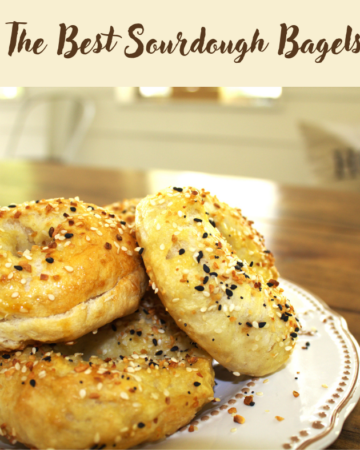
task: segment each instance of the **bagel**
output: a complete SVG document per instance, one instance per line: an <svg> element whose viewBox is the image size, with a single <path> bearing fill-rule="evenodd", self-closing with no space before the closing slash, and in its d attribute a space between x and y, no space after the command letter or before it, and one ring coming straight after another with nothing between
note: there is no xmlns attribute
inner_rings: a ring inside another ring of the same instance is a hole
<svg viewBox="0 0 360 450"><path fill-rule="evenodd" d="M120 317L136 310L140 299L146 289L147 279L140 256L134 251L136 244L129 232L125 222L120 223L116 216L95 205L82 203L78 198L43 200L0 208L0 350L20 349L33 342L47 342L70 341Z"/></svg>
<svg viewBox="0 0 360 450"><path fill-rule="evenodd" d="M114 213L121 219L119 220L125 221L132 235L135 235L135 219L136 207L138 203L142 200L138 198L134 198L132 199L124 199L123 201L110 204L104 207L105 209Z"/></svg>
<svg viewBox="0 0 360 450"><path fill-rule="evenodd" d="M155 294L147 294L141 303L138 311L98 330L97 334L91 333L81 338L72 346L63 344L47 345L1 355L0 386L0 434L7 437L13 444L15 440L32 448L127 448L145 441L154 441L172 433L189 422L203 405L213 400L214 373L210 356L194 344L176 325Z"/></svg>
<svg viewBox="0 0 360 450"><path fill-rule="evenodd" d="M138 204L136 212L136 235L145 265L153 287L176 322L187 334L228 370L253 376L262 376L278 370L288 359L294 347L300 327L293 307L283 294L276 279L264 280L257 266L239 259L208 213L207 193L193 188L169 188L144 199Z"/></svg>
<svg viewBox="0 0 360 450"><path fill-rule="evenodd" d="M212 196L209 192L203 192L202 197L206 211L209 213L209 217L215 222L216 226L220 232L226 239L231 246L233 250L241 260L245 260L248 264L252 263L257 269L257 273L261 274L265 281L272 279L278 280L279 274L274 264L274 258L272 253L266 249L265 244L264 237L252 226L253 222L244 217L239 208L233 208L225 203L219 201L216 196ZM127 223L132 233L134 229L136 208L141 199L136 199L125 200L108 205L105 208L110 211L115 212L121 219Z"/></svg>

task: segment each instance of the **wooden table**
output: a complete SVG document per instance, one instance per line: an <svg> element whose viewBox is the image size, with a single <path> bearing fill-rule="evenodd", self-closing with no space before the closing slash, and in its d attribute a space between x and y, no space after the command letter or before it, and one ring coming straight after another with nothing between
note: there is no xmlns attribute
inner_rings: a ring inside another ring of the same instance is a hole
<svg viewBox="0 0 360 450"><path fill-rule="evenodd" d="M92 168L80 168L44 163L14 162L0 162L0 205L44 198L80 196L83 200L103 205L125 198L140 197L169 185L178 186L192 185L199 188L205 187L228 203L242 208L244 214L254 220L257 227L266 237L267 246L275 255L278 268L282 276L303 286L324 300L345 318L353 335L360 341L360 204L360 193L284 186L261 180L227 177L221 177L195 173L151 171L147 172L100 170ZM346 421L340 437L332 444L331 448L360 448L360 402Z"/></svg>

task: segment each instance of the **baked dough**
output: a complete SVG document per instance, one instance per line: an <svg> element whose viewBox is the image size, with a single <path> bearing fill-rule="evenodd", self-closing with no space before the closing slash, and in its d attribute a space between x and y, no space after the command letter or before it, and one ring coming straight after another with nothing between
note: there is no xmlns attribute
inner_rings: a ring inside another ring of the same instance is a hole
<svg viewBox="0 0 360 450"><path fill-rule="evenodd" d="M214 373L210 356L194 344L176 325L155 295L150 294L141 302L139 310L130 316L122 318L80 339L72 346L61 344L51 346L47 345L9 354L2 354L0 372L0 433L12 442L16 440L33 448L73 449L94 448L127 448L148 440L152 441L165 437L191 421L197 411L213 399Z"/></svg>
<svg viewBox="0 0 360 450"><path fill-rule="evenodd" d="M208 195L203 191L192 188L168 188L155 195L146 197L137 205L136 220L136 235L145 265L153 287L176 322L187 334L228 370L253 376L261 376L276 371L287 361L293 349L300 326L295 316L294 308L285 297L276 279L264 280L258 266L239 259L225 238L216 227L216 223L208 214L206 200Z"/></svg>
<svg viewBox="0 0 360 450"><path fill-rule="evenodd" d="M212 195L208 192L202 191L202 198L206 211L220 232L230 245L239 258L243 260L257 268L257 273L261 275L265 281L272 279L278 280L279 274L274 264L274 259L273 255L265 246L264 237L252 226L253 222L244 217L239 208L233 208L225 203L219 201L217 197ZM141 199L136 198L128 200L128 199L108 205L105 208L110 211L115 212L121 219L127 223L133 233L135 222L136 207Z"/></svg>
<svg viewBox="0 0 360 450"><path fill-rule="evenodd" d="M19 349L34 341L51 342L73 340L117 318L135 311L147 285L147 279L140 256L134 251L136 244L125 223L120 223L116 216L95 205L84 203L77 199L51 199L0 208L0 350Z"/></svg>

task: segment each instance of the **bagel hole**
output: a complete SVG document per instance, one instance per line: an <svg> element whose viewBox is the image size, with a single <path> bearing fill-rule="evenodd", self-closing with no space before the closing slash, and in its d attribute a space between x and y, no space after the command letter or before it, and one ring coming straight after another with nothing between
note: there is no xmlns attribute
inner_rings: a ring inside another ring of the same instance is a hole
<svg viewBox="0 0 360 450"><path fill-rule="evenodd" d="M2 226L6 232L6 236L3 245L4 250L9 251L15 256L20 258L22 253L27 250L31 251L32 247L35 245L49 245L52 241L49 237L42 232L38 232L30 227L25 226L18 221L6 221Z"/></svg>
<svg viewBox="0 0 360 450"><path fill-rule="evenodd" d="M32 246L35 245L34 236L35 238L35 233L33 229L24 226L20 223L16 221L8 221L3 224L3 228L5 229L6 233L5 241L3 247L6 250L11 252L15 257L20 257L19 252L23 252L27 250L31 250Z"/></svg>

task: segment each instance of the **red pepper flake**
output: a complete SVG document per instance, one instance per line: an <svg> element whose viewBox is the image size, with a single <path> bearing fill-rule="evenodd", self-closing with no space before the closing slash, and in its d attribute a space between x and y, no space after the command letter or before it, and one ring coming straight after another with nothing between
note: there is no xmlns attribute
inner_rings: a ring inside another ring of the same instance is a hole
<svg viewBox="0 0 360 450"><path fill-rule="evenodd" d="M78 373L79 373L83 372L89 368L89 365L85 364L80 364L79 366L75 367L74 371Z"/></svg>
<svg viewBox="0 0 360 450"><path fill-rule="evenodd" d="M32 272L32 266L29 264L23 264L22 266L24 270L25 270L30 273Z"/></svg>
<svg viewBox="0 0 360 450"><path fill-rule="evenodd" d="M49 279L49 275L45 274L41 274L40 276L40 280L47 281Z"/></svg>
<svg viewBox="0 0 360 450"><path fill-rule="evenodd" d="M239 415L235 415L233 420L235 420L233 421L239 424L241 424L245 423L245 418L243 416Z"/></svg>
<svg viewBox="0 0 360 450"><path fill-rule="evenodd" d="M267 285L270 287L274 287L272 286L276 287L279 286L279 282L277 280L271 279L267 282Z"/></svg>
<svg viewBox="0 0 360 450"><path fill-rule="evenodd" d="M233 414L237 413L237 409L234 407L233 407L229 409L228 412L229 414Z"/></svg>
<svg viewBox="0 0 360 450"><path fill-rule="evenodd" d="M188 430L190 432L194 432L195 431L195 427L192 425L191 425Z"/></svg>
<svg viewBox="0 0 360 450"><path fill-rule="evenodd" d="M299 397L300 394L296 391L293 391L293 396L295 397Z"/></svg>
<svg viewBox="0 0 360 450"><path fill-rule="evenodd" d="M111 250L112 249L112 245L110 243L106 242L104 246L106 248L104 249Z"/></svg>
<svg viewBox="0 0 360 450"><path fill-rule="evenodd" d="M275 416L276 420L280 422L286 419L282 418L284 417L279 416Z"/></svg>
<svg viewBox="0 0 360 450"><path fill-rule="evenodd" d="M253 401L253 397L251 394L250 396L246 396L244 400L244 404L248 406L250 406Z"/></svg>
<svg viewBox="0 0 360 450"><path fill-rule="evenodd" d="M98 393L91 393L89 396L90 399L96 399L100 398L100 394Z"/></svg>

